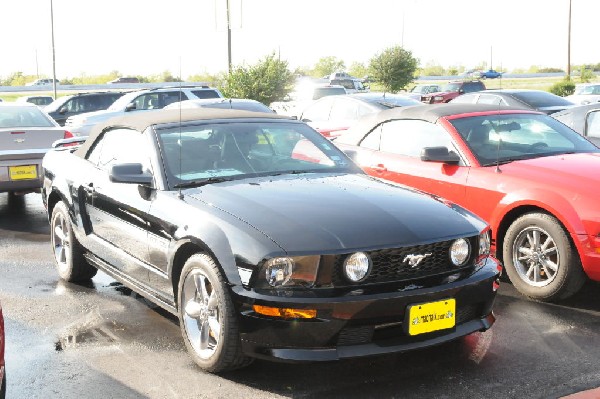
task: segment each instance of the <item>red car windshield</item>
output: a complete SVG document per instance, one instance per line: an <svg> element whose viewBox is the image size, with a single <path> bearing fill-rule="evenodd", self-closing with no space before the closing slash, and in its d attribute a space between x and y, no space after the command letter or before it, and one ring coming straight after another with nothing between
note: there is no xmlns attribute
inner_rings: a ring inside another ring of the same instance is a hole
<svg viewBox="0 0 600 399"><path fill-rule="evenodd" d="M528 159L567 153L594 152L600 152L598 148L581 136L561 123L546 115L534 114L494 114L489 115L448 120L460 134L480 163L485 166L522 159Z"/></svg>

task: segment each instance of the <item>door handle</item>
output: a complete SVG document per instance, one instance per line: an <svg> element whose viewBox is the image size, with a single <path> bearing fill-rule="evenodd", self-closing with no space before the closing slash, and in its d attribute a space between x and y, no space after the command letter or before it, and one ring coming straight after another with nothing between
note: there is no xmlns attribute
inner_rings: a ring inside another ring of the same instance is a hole
<svg viewBox="0 0 600 399"><path fill-rule="evenodd" d="M385 166L384 164L380 163L379 164L371 165L370 168L376 172L381 173L387 172L388 170Z"/></svg>

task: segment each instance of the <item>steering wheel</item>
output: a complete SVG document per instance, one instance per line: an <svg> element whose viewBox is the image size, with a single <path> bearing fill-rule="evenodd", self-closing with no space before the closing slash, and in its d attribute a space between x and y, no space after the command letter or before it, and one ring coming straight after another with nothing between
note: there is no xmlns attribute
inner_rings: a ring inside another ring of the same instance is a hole
<svg viewBox="0 0 600 399"><path fill-rule="evenodd" d="M548 146L548 144L543 142L537 142L532 144L531 143L530 148L533 150L545 148L549 147Z"/></svg>

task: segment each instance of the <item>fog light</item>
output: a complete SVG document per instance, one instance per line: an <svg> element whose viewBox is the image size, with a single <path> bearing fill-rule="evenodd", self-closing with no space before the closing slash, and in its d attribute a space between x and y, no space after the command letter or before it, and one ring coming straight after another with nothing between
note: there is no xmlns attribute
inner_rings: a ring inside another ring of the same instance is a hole
<svg viewBox="0 0 600 399"><path fill-rule="evenodd" d="M367 277L369 272L371 268L371 260L368 255L362 252L358 252L353 254L346 258L344 262L343 269L344 274L347 279L352 282L359 282L363 280Z"/></svg>
<svg viewBox="0 0 600 399"><path fill-rule="evenodd" d="M456 266L461 266L468 260L470 252L470 246L468 241L463 238L455 240L451 246L450 251L450 256L452 263Z"/></svg>
<svg viewBox="0 0 600 399"><path fill-rule="evenodd" d="M291 318L304 318L302 319L316 318L317 311L314 309L302 309L284 308L268 307L270 306L253 305L253 310L257 313L268 316L284 318L288 319Z"/></svg>

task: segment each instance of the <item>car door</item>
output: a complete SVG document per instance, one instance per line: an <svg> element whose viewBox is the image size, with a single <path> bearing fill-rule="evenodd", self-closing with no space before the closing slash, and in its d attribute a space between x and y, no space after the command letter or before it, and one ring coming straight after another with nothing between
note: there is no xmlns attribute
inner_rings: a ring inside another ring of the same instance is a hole
<svg viewBox="0 0 600 399"><path fill-rule="evenodd" d="M148 229L148 215L150 207L150 199L144 195L140 185L111 182L109 175L112 165L120 163L141 163L145 170L152 171L149 154L151 144L141 133L128 129L115 129L104 133L94 146L87 159L95 166L83 187L86 211L90 227L90 234L94 239L94 252L118 270L142 282L147 282L148 278L147 263L149 258L147 241Z"/></svg>
<svg viewBox="0 0 600 399"><path fill-rule="evenodd" d="M360 145L377 150L372 152L369 157L364 157L358 161L368 174L403 184L445 197L450 200L460 203L464 201L466 191L465 186L469 171L463 158L458 165L437 162L421 161L420 156L423 148L443 146L460 155L450 135L439 125L420 120L397 120L384 123L368 135Z"/></svg>

